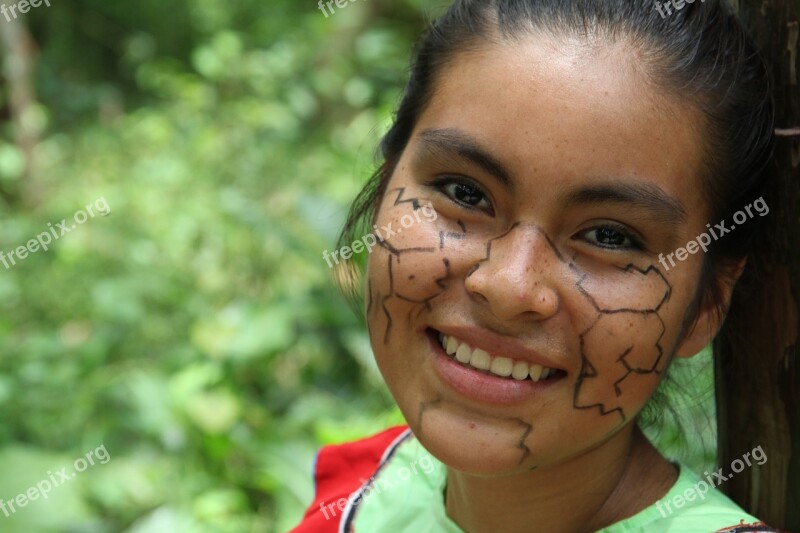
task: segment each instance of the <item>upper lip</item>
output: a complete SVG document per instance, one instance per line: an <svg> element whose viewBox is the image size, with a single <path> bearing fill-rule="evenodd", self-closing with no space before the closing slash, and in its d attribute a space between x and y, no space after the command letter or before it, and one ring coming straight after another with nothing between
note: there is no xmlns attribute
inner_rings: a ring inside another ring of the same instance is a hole
<svg viewBox="0 0 800 533"><path fill-rule="evenodd" d="M474 349L479 348L496 357L504 357L527 362L531 364L538 364L546 368L565 370L550 358L544 356L539 352L529 347L517 339L497 334L491 330L475 326L448 326L434 329L446 336L453 336L460 340L465 342Z"/></svg>

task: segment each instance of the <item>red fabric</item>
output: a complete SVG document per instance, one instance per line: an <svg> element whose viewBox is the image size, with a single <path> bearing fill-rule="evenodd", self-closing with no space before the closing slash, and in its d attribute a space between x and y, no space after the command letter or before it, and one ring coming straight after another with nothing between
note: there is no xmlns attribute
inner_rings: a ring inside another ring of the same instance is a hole
<svg viewBox="0 0 800 533"><path fill-rule="evenodd" d="M405 426L397 426L370 437L358 441L337 445L325 446L318 452L314 475L316 488L314 500L307 510L301 522L291 533L338 533L343 514L337 504L341 498L346 499L374 475L384 454L390 446L409 427Z"/></svg>

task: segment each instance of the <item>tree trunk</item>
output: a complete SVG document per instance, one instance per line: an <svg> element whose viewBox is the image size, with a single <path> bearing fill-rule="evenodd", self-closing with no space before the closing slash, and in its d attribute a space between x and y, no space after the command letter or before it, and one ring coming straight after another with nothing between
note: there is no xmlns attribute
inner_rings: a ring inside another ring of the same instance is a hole
<svg viewBox="0 0 800 533"><path fill-rule="evenodd" d="M719 487L748 511L774 527L800 533L800 368L797 343L800 321L797 304L800 299L800 148L800 0L738 0L739 13L766 55L772 72L776 102L777 143L774 170L777 177L766 201L770 207L767 238L760 242L743 275L732 305L744 311L731 315L714 343L715 360L719 464L730 474L732 462L760 446L768 459L763 465L746 466Z"/></svg>
<svg viewBox="0 0 800 533"><path fill-rule="evenodd" d="M34 197L40 193L31 181L34 163L34 150L39 141L39 131L31 120L36 102L35 79L35 67L37 52L37 47L26 25L20 20L14 18L7 21L0 18L0 43L3 53L2 58L3 67L2 71L8 88L8 100L15 144L24 158L24 168L20 182L14 191L2 191L8 200L17 200L21 197L27 203L33 203Z"/></svg>

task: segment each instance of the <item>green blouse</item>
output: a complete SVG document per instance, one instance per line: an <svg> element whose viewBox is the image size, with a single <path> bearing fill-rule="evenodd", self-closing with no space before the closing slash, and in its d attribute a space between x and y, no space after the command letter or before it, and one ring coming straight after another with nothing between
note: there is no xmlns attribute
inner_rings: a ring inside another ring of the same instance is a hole
<svg viewBox="0 0 800 533"><path fill-rule="evenodd" d="M365 495L353 523L355 531L369 532L380 531L425 533L430 532L463 533L462 529L447 516L442 495L446 481L446 467L427 452L413 436L400 445L396 452L375 477L369 491ZM710 487L686 467L680 467L680 474L674 486L662 499L633 516L602 529L599 533L655 532L662 533L709 533L729 530L734 531L738 525L764 525L744 511L718 490ZM531 531L537 531L533 522Z"/></svg>

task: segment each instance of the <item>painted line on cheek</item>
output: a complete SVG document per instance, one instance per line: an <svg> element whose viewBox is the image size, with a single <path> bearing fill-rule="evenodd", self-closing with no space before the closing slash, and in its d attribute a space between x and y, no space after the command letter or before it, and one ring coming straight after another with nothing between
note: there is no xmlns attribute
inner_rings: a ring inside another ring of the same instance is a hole
<svg viewBox="0 0 800 533"><path fill-rule="evenodd" d="M580 353L582 361L582 367L575 384L573 399L573 406L577 409L588 409L597 408L602 416L615 412L620 413L623 423L627 418L621 405L613 408L608 407L605 402L589 400L585 404L580 401L581 391L587 379L602 379L595 367L589 360L586 349L586 338L600 322L608 322L604 317L625 313L637 316L642 320L649 316L655 316L661 325L660 332L651 349L657 355L649 365L633 365L628 360L628 356L639 357L648 354L647 348L640 349L635 354L631 354L635 344L629 347L616 359L616 363L622 366L623 374L612 384L616 398L622 397L621 383L629 378L651 374L659 375L663 368L663 348L660 344L666 329L663 320L657 312L671 297L672 287L659 269L652 265L642 268L629 263L626 267L616 266L622 271L641 278L633 281L640 283L644 291L653 280L647 278L653 273L657 274L665 289L664 293L654 308L640 309L624 307L619 309L596 303L600 299L594 297L587 288L592 283L586 283L588 275L583 273L576 285L577 289L591 304L599 314L595 321L580 335Z"/></svg>
<svg viewBox="0 0 800 533"><path fill-rule="evenodd" d="M433 400L422 402L420 402L417 419L418 427L418 437L422 435L423 429L423 418L425 414L428 410L437 408L441 407L441 403L442 401L441 397L437 395L437 397Z"/></svg>
<svg viewBox="0 0 800 533"><path fill-rule="evenodd" d="M405 187L401 187L392 190L393 192L397 190L398 194L393 205L397 206L403 203L411 203L415 212L420 209L419 198L402 199L405 193L406 189Z"/></svg>

